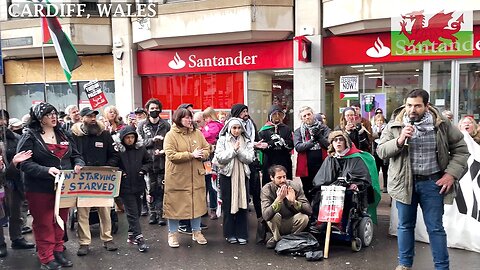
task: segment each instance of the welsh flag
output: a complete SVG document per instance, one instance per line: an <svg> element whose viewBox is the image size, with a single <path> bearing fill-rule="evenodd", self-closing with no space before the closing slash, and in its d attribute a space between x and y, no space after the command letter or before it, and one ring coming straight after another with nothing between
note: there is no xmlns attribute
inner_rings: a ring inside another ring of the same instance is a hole
<svg viewBox="0 0 480 270"><path fill-rule="evenodd" d="M57 17L42 17L43 43L53 44L60 63L64 71L67 80L70 86L71 86L70 80L72 76L72 72L82 64L79 58L76 50L68 36L64 33ZM54 8L52 4L48 8Z"/></svg>

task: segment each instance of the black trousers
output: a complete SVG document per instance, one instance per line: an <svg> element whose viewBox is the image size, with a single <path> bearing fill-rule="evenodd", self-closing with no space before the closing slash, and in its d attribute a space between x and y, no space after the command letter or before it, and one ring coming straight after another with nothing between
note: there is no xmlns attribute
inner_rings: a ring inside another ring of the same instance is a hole
<svg viewBox="0 0 480 270"><path fill-rule="evenodd" d="M219 178L221 191L222 201L223 223L223 233L225 238L233 237L245 239L248 239L248 209L240 209L236 214L231 214L231 178L224 175L219 174Z"/></svg>
<svg viewBox="0 0 480 270"><path fill-rule="evenodd" d="M152 185L151 188L150 195L153 196L153 200L150 202L148 202L148 208L150 212L151 216L153 214L159 216L157 217L161 218L163 214L163 207L164 187L163 182L164 178L164 174L162 173L149 173L148 176L150 178L149 181L153 181L157 184L156 185Z"/></svg>
<svg viewBox="0 0 480 270"><path fill-rule="evenodd" d="M142 234L141 229L140 222L139 222L142 205L142 200L141 198L142 192L137 193L129 194L120 194L120 196L124 205L127 216L127 220L129 225L128 233L129 237L131 235L135 237Z"/></svg>
<svg viewBox="0 0 480 270"><path fill-rule="evenodd" d="M262 186L258 168L255 166L249 166L251 173L250 172L249 187L249 192L252 197L254 207L255 209L257 219L258 218L262 217L261 206L261 202L260 195Z"/></svg>

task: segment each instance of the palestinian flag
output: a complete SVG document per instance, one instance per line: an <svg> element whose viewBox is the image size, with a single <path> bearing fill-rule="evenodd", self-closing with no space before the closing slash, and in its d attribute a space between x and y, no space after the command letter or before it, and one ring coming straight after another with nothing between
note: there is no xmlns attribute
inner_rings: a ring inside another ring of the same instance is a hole
<svg viewBox="0 0 480 270"><path fill-rule="evenodd" d="M60 63L64 71L67 80L70 86L71 84L70 80L72 76L72 72L82 64L79 58L76 50L72 43L66 34L64 33L57 17L42 17L43 43L53 43L54 47ZM50 8L55 8L52 6L47 6Z"/></svg>
<svg viewBox="0 0 480 270"><path fill-rule="evenodd" d="M340 95L340 99L343 100L356 100L360 99L358 97L358 92L351 93L347 93L341 92Z"/></svg>

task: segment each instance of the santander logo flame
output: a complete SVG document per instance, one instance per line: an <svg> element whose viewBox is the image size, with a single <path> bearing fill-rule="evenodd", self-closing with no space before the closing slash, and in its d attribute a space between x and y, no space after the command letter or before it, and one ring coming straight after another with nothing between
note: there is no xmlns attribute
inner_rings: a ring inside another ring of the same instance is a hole
<svg viewBox="0 0 480 270"><path fill-rule="evenodd" d="M375 58L379 58L384 57L390 54L391 51L390 48L386 47L380 39L379 36L375 42L374 41L374 46L369 48L366 52L366 54L370 57Z"/></svg>
<svg viewBox="0 0 480 270"><path fill-rule="evenodd" d="M181 69L186 66L186 62L182 60L178 54L179 53L176 53L173 60L171 60L168 64L168 66L172 69L179 70L177 69Z"/></svg>

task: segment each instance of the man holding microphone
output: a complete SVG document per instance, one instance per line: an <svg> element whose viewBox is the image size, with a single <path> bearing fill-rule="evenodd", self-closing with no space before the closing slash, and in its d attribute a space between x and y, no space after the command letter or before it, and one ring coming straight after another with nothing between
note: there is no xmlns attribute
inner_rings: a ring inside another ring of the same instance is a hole
<svg viewBox="0 0 480 270"><path fill-rule="evenodd" d="M388 175L388 193L395 199L398 212L398 251L399 263L396 270L407 270L412 269L414 254L414 241L417 210L417 205L421 206L425 223L429 237L435 269L449 269L449 259L446 234L443 225L444 204L452 204L455 196L455 187L466 171L469 153L461 132L434 107L429 104L429 93L422 89L414 89L408 93L404 106L394 110L394 120L389 123L383 132L377 150L378 156L382 159L390 158L390 163Z"/></svg>

